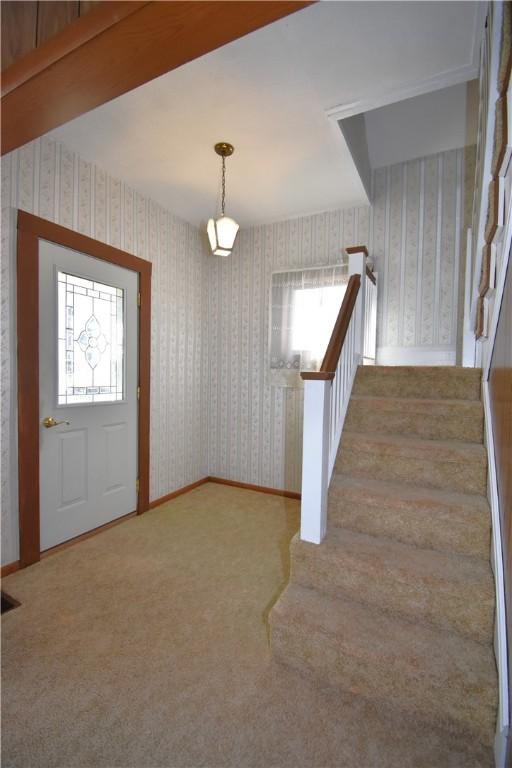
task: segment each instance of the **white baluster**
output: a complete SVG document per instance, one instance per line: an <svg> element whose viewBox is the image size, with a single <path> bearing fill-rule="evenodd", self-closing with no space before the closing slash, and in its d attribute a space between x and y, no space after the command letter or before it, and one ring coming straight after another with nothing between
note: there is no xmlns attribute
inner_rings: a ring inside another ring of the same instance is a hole
<svg viewBox="0 0 512 768"><path fill-rule="evenodd" d="M301 512L301 539L317 544L321 543L326 531L328 474L329 468L330 397L332 385L331 381L317 380L306 380L304 390L303 458Z"/></svg>

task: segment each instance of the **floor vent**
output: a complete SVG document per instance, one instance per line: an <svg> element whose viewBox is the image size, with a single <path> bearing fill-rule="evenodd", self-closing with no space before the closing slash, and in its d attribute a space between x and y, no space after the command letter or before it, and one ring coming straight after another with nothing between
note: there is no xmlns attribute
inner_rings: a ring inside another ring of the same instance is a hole
<svg viewBox="0 0 512 768"><path fill-rule="evenodd" d="M1 613L2 615L7 612L21 605L21 603L3 591L1 591Z"/></svg>

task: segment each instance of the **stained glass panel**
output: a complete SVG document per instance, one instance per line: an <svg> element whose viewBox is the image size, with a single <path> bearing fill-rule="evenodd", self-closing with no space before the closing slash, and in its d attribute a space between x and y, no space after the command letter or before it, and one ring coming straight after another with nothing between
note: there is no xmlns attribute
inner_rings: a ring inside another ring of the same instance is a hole
<svg viewBox="0 0 512 768"><path fill-rule="evenodd" d="M58 271L57 275L58 287L58 405L120 401L124 398L123 360L124 356L124 291L119 288Z"/></svg>

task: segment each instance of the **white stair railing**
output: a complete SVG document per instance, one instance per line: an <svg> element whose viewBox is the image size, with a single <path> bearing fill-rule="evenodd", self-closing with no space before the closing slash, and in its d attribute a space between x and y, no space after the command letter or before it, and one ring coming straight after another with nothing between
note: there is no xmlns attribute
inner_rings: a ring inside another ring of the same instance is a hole
<svg viewBox="0 0 512 768"><path fill-rule="evenodd" d="M300 535L302 540L320 544L326 533L328 488L336 457L353 384L357 369L363 358L365 341L365 311L366 283L371 281L366 277L366 254L361 251L352 254L349 249L349 270L350 278L340 311L320 370L300 373L304 383L303 463L302 470L301 519Z"/></svg>

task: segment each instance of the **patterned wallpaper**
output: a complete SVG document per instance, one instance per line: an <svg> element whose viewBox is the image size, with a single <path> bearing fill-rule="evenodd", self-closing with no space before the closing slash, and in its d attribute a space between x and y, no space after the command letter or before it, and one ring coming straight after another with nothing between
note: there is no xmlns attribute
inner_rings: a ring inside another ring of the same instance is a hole
<svg viewBox="0 0 512 768"><path fill-rule="evenodd" d="M269 358L268 349L270 286L271 272L275 270L339 263L342 247L369 240L370 208L359 208L321 214L241 231L231 259L208 259L209 307L208 312L209 322L208 345L210 374L208 455L210 474L264 486L300 490L301 475L303 390L270 386L268 379Z"/></svg>
<svg viewBox="0 0 512 768"><path fill-rule="evenodd" d="M175 217L155 203L93 165L85 162L61 144L42 138L8 155L2 161L2 231L1 298L2 383L1 422L2 564L18 558L17 486L16 475L16 394L14 301L15 289L15 208L20 208L130 252L153 263L151 364L152 368L150 498L154 499L205 476L207 472L205 404L207 400L207 378L203 353L207 319L205 309L207 304L206 262L203 241L197 229Z"/></svg>
<svg viewBox="0 0 512 768"><path fill-rule="evenodd" d="M465 194L465 187L474 172L474 148L455 150L376 170L372 178L372 211L370 231L370 252L375 260L379 275L378 362L441 362L454 363L456 357L460 268L465 260L465 238L463 227L472 196Z"/></svg>
<svg viewBox="0 0 512 768"><path fill-rule="evenodd" d="M3 190L1 291L2 325L2 563L17 559L15 374L14 355L14 210L16 206L126 250L153 262L152 388L151 399L151 499L158 498L207 474L267 486L300 491L303 391L270 386L268 379L268 352L270 277L273 270L339 263L342 247L367 242L379 273L379 352L382 361L413 362L418 355L434 361L454 360L457 334L459 247L466 245L461 230L467 205L463 187L475 152L457 150L375 171L372 180L374 206L327 213L241 230L232 257L225 259L209 256L199 231L57 143L43 138L5 157L2 167Z"/></svg>
<svg viewBox="0 0 512 768"><path fill-rule="evenodd" d="M303 391L270 386L268 376L268 356L270 277L273 270L337 263L343 247L367 242L379 275L379 355L387 362L454 362L456 354L459 247L466 244L462 234L464 198L464 167L475 153L456 150L374 171L373 175L374 207L331 212L241 231L232 258L208 260L209 306L208 348L210 373L209 422L209 474L251 483L300 491Z"/></svg>

